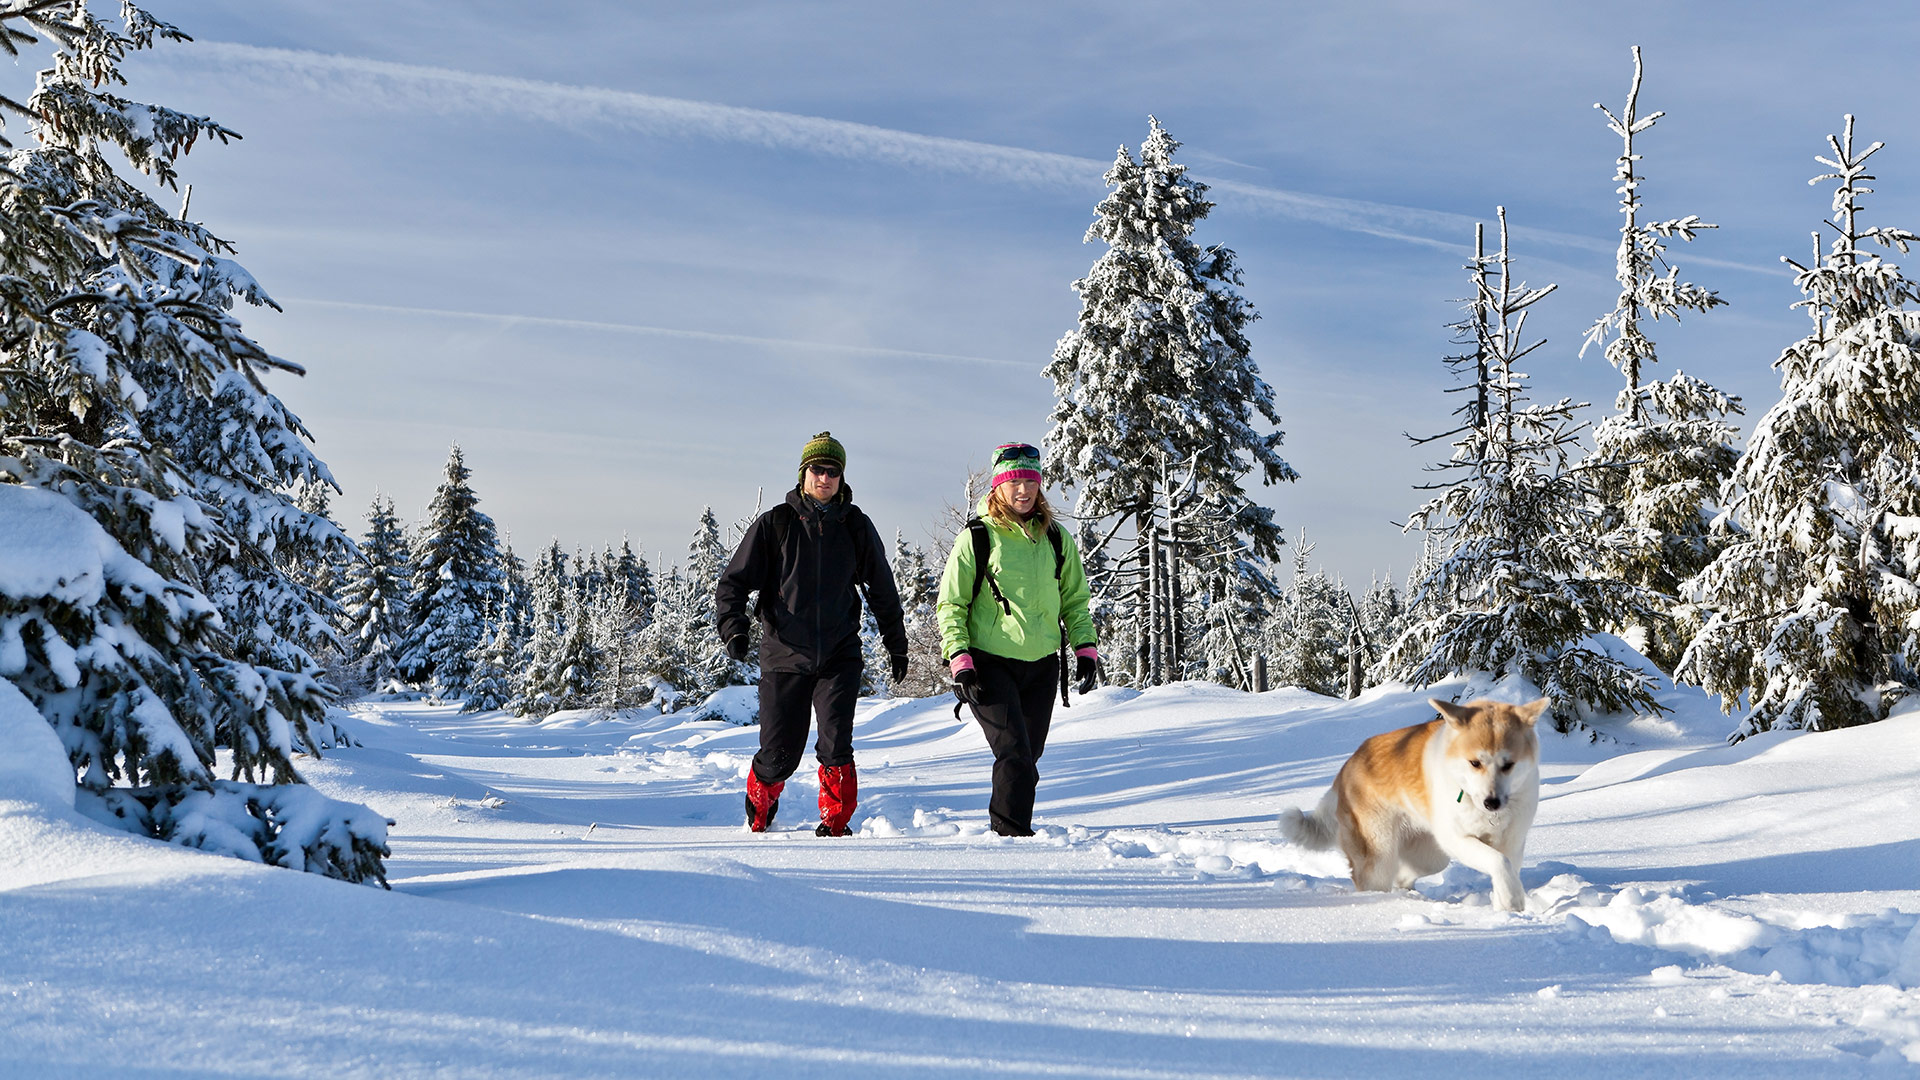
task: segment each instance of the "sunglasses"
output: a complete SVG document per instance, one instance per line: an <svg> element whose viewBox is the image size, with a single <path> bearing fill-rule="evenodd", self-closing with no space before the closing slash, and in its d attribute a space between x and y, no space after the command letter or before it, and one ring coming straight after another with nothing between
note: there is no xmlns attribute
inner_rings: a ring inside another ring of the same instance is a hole
<svg viewBox="0 0 1920 1080"><path fill-rule="evenodd" d="M1038 460L1041 455L1037 448L1026 444L1014 444L999 449L996 453L995 463L1009 463L1027 459Z"/></svg>
<svg viewBox="0 0 1920 1080"><path fill-rule="evenodd" d="M827 478L840 478L842 469L831 465L814 464L808 466L808 471L812 474Z"/></svg>

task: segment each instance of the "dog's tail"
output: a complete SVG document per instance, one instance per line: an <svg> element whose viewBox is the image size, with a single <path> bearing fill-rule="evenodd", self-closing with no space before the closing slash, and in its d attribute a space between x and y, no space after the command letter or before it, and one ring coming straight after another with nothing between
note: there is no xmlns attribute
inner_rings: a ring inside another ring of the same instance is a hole
<svg viewBox="0 0 1920 1080"><path fill-rule="evenodd" d="M1310 849L1329 849L1335 845L1337 795L1331 788L1312 813L1295 808L1288 809L1278 816L1277 823L1281 835L1291 842Z"/></svg>

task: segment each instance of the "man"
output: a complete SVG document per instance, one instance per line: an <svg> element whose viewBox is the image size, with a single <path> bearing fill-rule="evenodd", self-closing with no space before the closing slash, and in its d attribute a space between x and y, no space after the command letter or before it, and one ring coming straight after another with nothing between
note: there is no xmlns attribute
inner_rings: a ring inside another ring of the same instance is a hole
<svg viewBox="0 0 1920 1080"><path fill-rule="evenodd" d="M893 680L905 678L907 645L900 599L880 538L871 521L853 503L844 476L846 452L829 432L821 432L802 447L799 482L782 502L752 522L715 590L718 630L730 657L744 662L749 650L748 593L760 592L755 612L761 624L760 744L748 778L745 807L750 830L764 832L773 820L785 781L798 767L811 713L818 717L819 803L821 836L847 836L858 793L851 738L853 715L863 676L860 591L863 587L890 656Z"/></svg>

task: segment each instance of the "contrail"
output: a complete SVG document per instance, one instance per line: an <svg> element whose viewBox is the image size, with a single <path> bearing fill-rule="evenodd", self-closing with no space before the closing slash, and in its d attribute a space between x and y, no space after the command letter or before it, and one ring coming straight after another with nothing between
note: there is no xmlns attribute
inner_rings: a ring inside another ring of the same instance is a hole
<svg viewBox="0 0 1920 1080"><path fill-rule="evenodd" d="M903 131L842 120L616 90L307 51L224 42L198 42L186 48L145 55L177 67L228 71L280 89L296 88L366 106L437 113L502 116L581 131L617 130L667 138L701 138L956 175L1037 188L1097 192L1110 162L1050 152ZM1475 223L1486 219L1445 211L1314 194L1197 175L1219 201L1243 212L1286 218L1465 255ZM1594 253L1612 253L1617 240L1515 225L1511 235L1524 242ZM1780 270L1691 256L1691 262L1776 275Z"/></svg>
<svg viewBox="0 0 1920 1080"><path fill-rule="evenodd" d="M667 137L695 137L960 174L1042 187L1097 188L1107 163L1071 156L905 132L852 122L622 91L313 52L222 42L199 42L192 47L156 54L181 67L214 67L253 77L272 86L296 87L366 105L453 114L503 115L582 131L614 129Z"/></svg>
<svg viewBox="0 0 1920 1080"><path fill-rule="evenodd" d="M327 299L294 297L283 300L283 307L308 305L437 318L487 322L508 326L522 324L615 333L665 337L772 348L805 350L877 357L904 358L1037 369L1039 362L1026 362L997 358L803 340L763 337L634 324L492 312L482 312L380 304Z"/></svg>

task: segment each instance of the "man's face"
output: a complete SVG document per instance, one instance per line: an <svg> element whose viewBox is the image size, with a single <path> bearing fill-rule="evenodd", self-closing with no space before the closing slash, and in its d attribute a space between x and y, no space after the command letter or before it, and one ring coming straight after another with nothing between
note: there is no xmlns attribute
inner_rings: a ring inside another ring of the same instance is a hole
<svg viewBox="0 0 1920 1080"><path fill-rule="evenodd" d="M817 462L807 467L804 488L805 493L817 501L824 503L832 500L838 493L841 483L841 471L839 467L829 462Z"/></svg>

